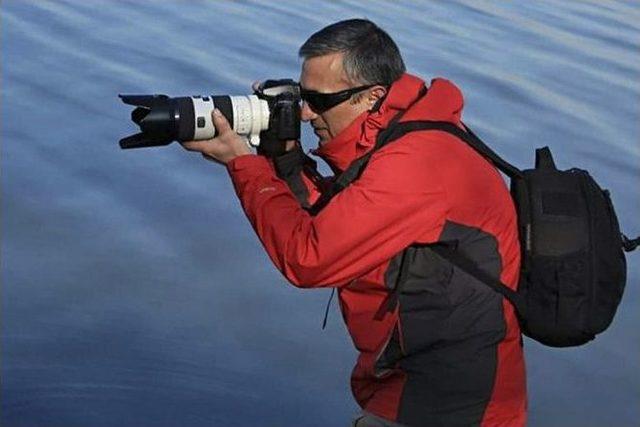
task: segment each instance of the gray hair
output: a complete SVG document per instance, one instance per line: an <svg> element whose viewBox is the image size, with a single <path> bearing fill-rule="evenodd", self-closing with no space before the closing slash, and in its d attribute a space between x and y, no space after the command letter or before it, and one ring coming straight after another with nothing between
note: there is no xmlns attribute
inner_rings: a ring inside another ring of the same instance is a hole
<svg viewBox="0 0 640 427"><path fill-rule="evenodd" d="M389 85L399 78L406 70L405 65L397 45L387 33L371 21L364 19L351 19L338 22L330 25L313 34L299 49L299 56L306 60L311 58L339 52L344 52L343 67L349 80L355 84L376 84Z"/></svg>

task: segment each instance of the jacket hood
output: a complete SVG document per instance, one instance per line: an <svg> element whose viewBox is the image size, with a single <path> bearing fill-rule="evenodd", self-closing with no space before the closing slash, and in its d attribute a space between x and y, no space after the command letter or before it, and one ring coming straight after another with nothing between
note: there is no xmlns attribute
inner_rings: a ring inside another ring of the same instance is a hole
<svg viewBox="0 0 640 427"><path fill-rule="evenodd" d="M319 148L311 152L325 160L336 173L344 171L352 161L361 156L373 148L379 131L386 128L388 124L398 112L407 110L401 121L416 120L429 120L446 121L459 124L464 103L462 94L458 87L448 80L441 78L436 78L432 80L427 92L422 98L418 99L421 88L426 84L423 80L406 72L398 80L393 83L384 100L377 111L367 111L358 116L354 121L335 137Z"/></svg>

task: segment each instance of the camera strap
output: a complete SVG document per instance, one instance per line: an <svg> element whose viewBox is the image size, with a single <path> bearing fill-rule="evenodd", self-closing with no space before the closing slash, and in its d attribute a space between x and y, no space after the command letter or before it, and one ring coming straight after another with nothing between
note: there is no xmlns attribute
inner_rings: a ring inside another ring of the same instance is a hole
<svg viewBox="0 0 640 427"><path fill-rule="evenodd" d="M286 182L293 194L304 209L309 209L311 205L308 200L309 196L309 192L303 180L303 174L310 178L317 187L321 188L325 178L317 171L317 162L304 153L299 144L292 149L281 156L271 157L278 177Z"/></svg>

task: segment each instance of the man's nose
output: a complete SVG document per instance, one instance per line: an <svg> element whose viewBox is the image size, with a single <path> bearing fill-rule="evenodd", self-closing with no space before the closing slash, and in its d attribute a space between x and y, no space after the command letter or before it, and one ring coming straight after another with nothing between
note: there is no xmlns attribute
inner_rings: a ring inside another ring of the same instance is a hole
<svg viewBox="0 0 640 427"><path fill-rule="evenodd" d="M313 120L319 116L311 109L306 101L302 101L301 114L301 119L303 122L307 122Z"/></svg>

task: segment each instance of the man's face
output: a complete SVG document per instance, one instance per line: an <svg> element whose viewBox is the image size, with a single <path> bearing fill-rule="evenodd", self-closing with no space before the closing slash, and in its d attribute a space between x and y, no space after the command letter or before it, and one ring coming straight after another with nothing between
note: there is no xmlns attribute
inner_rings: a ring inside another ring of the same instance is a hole
<svg viewBox="0 0 640 427"><path fill-rule="evenodd" d="M372 106L366 96L355 95L352 99L343 102L326 111L319 114L313 111L305 101L302 105L301 119L306 122L310 122L316 134L319 138L319 146L323 145L337 135L350 124L357 117ZM300 80L300 84L302 88L323 93L333 93L354 87L359 85L350 83L343 68L343 53L335 53L307 59L303 62Z"/></svg>

